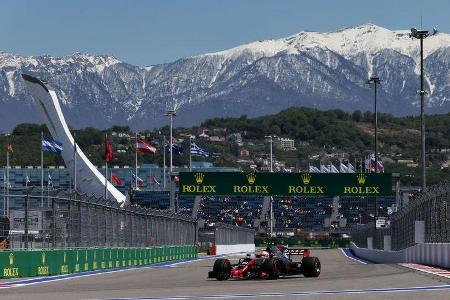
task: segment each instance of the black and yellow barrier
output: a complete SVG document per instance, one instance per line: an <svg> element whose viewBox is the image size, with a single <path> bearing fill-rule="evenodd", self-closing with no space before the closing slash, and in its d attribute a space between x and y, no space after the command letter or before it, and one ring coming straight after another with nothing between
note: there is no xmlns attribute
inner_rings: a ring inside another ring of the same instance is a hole
<svg viewBox="0 0 450 300"><path fill-rule="evenodd" d="M107 248L65 249L52 250L50 249L22 251L4 251L0 252L0 278L28 277L66 274L127 267L150 265L170 261L197 258L197 246L164 246L166 247L142 248Z"/></svg>

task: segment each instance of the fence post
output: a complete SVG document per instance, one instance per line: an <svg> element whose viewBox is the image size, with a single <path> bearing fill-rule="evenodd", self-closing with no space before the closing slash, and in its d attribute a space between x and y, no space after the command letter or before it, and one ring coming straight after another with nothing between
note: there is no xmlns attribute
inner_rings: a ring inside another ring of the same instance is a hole
<svg viewBox="0 0 450 300"><path fill-rule="evenodd" d="M52 233L52 248L56 248L56 202L55 204L56 200L55 197L52 197Z"/></svg>
<svg viewBox="0 0 450 300"><path fill-rule="evenodd" d="M25 206L24 204L25 212L25 222L24 226L25 244L25 249L28 249L28 212L29 193L29 188L27 185L26 189Z"/></svg>

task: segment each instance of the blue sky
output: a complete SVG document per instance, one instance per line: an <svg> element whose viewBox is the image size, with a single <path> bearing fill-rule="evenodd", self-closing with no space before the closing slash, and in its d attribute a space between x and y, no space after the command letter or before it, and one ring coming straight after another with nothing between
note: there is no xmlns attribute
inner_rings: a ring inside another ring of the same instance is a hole
<svg viewBox="0 0 450 300"><path fill-rule="evenodd" d="M375 1L355 0L193 0L104 0L100 1L92 0L54 1L46 0L8 0L0 2L0 51L24 55L69 55L75 52L112 55L125 62L142 66L167 62L187 56L223 50L240 44L262 39L284 37L304 30L331 31L370 22L391 29L407 29L413 26L420 26L420 18L422 14L424 28L436 27L441 31L450 32L450 0L444 0L379 0Z"/></svg>

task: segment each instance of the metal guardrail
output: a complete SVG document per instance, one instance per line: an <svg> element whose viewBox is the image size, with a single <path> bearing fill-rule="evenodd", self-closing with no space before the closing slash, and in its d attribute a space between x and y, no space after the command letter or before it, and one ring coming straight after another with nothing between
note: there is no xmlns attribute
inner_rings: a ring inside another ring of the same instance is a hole
<svg viewBox="0 0 450 300"><path fill-rule="evenodd" d="M123 208L117 203L110 200L91 197L60 191L47 192L41 197L41 190L33 189L10 190L9 199L9 210L10 228L7 248L14 249L86 247L143 247L167 245L194 245L196 241L196 221L188 216L136 206L130 206ZM8 234L0 231L0 237Z"/></svg>
<svg viewBox="0 0 450 300"><path fill-rule="evenodd" d="M355 229L352 232L352 240L358 247L367 248L367 237L374 237L372 246L376 249L383 249L383 239L385 235L391 235L391 246L392 250L402 250L415 244L415 221L424 221L425 225L425 243L450 243L450 182L446 182L441 184L429 187L426 192L417 194L409 200L408 204L402 207L397 213L393 214L390 220L390 229L379 229L375 230L373 223L370 223Z"/></svg>

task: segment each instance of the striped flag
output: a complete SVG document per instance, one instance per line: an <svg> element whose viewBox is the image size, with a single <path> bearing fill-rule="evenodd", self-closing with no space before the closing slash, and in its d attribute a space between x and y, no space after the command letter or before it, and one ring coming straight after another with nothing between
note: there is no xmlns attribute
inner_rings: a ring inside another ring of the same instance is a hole
<svg viewBox="0 0 450 300"><path fill-rule="evenodd" d="M62 143L56 140L43 136L42 139L42 151L46 152L59 153L63 150Z"/></svg>
<svg viewBox="0 0 450 300"><path fill-rule="evenodd" d="M117 175L113 173L111 176L111 180L113 184L120 185L122 185L122 181Z"/></svg>
<svg viewBox="0 0 450 300"><path fill-rule="evenodd" d="M155 154L157 149L153 146L147 143L141 139L138 139L137 142L136 146L136 150L139 152L153 154Z"/></svg>
<svg viewBox="0 0 450 300"><path fill-rule="evenodd" d="M140 177L136 176L133 172L132 174L132 180L133 182L137 182L137 185L140 186L144 184L144 179L143 181Z"/></svg>
<svg viewBox="0 0 450 300"><path fill-rule="evenodd" d="M194 143L191 143L190 149L191 153L191 155L201 156L207 158L205 157L209 157L209 152L204 149L200 148L199 146Z"/></svg>
<svg viewBox="0 0 450 300"><path fill-rule="evenodd" d="M26 183L25 184L27 187L32 186L32 183L28 175L26 177Z"/></svg>
<svg viewBox="0 0 450 300"><path fill-rule="evenodd" d="M346 165L341 162L340 165L340 173L349 173L349 169Z"/></svg>
<svg viewBox="0 0 450 300"><path fill-rule="evenodd" d="M161 182L157 180L155 176L151 176L150 178L152 182L158 185L162 184L161 183Z"/></svg>

